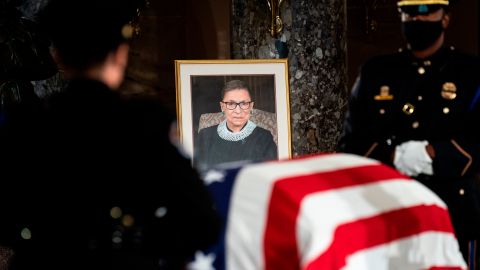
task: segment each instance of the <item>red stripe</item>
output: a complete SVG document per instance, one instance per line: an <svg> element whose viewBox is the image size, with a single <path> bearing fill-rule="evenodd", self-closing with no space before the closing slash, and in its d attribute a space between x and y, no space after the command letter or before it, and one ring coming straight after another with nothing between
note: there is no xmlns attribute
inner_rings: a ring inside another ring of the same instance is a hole
<svg viewBox="0 0 480 270"><path fill-rule="evenodd" d="M270 270L287 269L292 270L299 269L299 257L296 239L296 220L301 202L305 196L312 193L345 187L353 186L394 179L408 179L396 171L386 166L378 164L373 165L357 167L305 175L299 175L292 177L281 179L275 182L270 200L264 238L264 247L265 269Z"/></svg>
<svg viewBox="0 0 480 270"><path fill-rule="evenodd" d="M462 270L465 268L459 267L452 267L444 266L446 267L439 266L436 266L428 268L428 270Z"/></svg>
<svg viewBox="0 0 480 270"><path fill-rule="evenodd" d="M403 238L429 231L450 232L453 230L447 210L434 205L421 205L388 212L368 218L357 220L353 222L340 225L335 231L333 241L329 248L322 254L307 265L306 270L323 269L340 269L345 266L347 257L359 251ZM409 221L408 225L404 222Z"/></svg>

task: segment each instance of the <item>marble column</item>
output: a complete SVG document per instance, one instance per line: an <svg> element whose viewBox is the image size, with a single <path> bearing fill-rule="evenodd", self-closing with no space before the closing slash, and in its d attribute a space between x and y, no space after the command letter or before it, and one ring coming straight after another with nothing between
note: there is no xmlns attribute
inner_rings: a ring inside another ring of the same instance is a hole
<svg viewBox="0 0 480 270"><path fill-rule="evenodd" d="M281 17L285 27L278 37L288 49L289 72L290 82L290 103L292 154L296 156L305 154L335 151L337 142L340 135L348 97L346 59L346 0L317 0L313 1L299 0L285 0L281 7ZM268 31L268 25L270 21L270 12L266 0L232 0L232 58L239 59L262 59L286 57L285 50L277 46L279 42L272 38Z"/></svg>
<svg viewBox="0 0 480 270"><path fill-rule="evenodd" d="M41 97L45 97L55 92L60 91L65 87L66 82L61 74L62 73L58 73L51 78L44 80L36 81L32 81L36 94ZM48 2L48 0L25 0L18 8L24 17L34 22L37 20L38 13Z"/></svg>

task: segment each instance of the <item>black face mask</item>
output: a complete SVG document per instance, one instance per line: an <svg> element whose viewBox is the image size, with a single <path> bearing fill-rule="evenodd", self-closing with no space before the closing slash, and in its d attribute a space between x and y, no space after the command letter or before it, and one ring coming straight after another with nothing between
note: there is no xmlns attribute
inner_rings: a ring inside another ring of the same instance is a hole
<svg viewBox="0 0 480 270"><path fill-rule="evenodd" d="M407 41L410 45L412 50L417 51L425 50L429 47L439 38L443 31L442 19L438 21L410 21L402 23L402 30L405 37Z"/></svg>

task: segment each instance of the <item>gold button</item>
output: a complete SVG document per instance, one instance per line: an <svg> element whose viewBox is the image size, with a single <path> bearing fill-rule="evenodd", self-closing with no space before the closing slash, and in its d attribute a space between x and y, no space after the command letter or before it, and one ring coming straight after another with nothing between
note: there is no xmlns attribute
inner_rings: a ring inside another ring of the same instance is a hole
<svg viewBox="0 0 480 270"><path fill-rule="evenodd" d="M424 62L425 67L426 66L430 66L431 65L431 61L427 60L425 61Z"/></svg>
<svg viewBox="0 0 480 270"><path fill-rule="evenodd" d="M443 112L444 114L448 114L450 111L451 110L447 107L445 107L444 109L443 107Z"/></svg>
<svg viewBox="0 0 480 270"><path fill-rule="evenodd" d="M459 194L463 196L465 193L464 189L460 189L459 192Z"/></svg>
<svg viewBox="0 0 480 270"><path fill-rule="evenodd" d="M122 209L119 207L114 207L112 208L111 208L110 212L110 216L115 219L116 219L120 218L123 214L122 213Z"/></svg>
<svg viewBox="0 0 480 270"><path fill-rule="evenodd" d="M135 221L134 222L134 217L130 215L124 215L122 219L122 223L125 227L129 227L133 226L133 225Z"/></svg>
<svg viewBox="0 0 480 270"><path fill-rule="evenodd" d="M405 114L410 115L414 113L415 109L415 108L412 104L408 103L407 103L403 106L402 110Z"/></svg>
<svg viewBox="0 0 480 270"><path fill-rule="evenodd" d="M379 112L381 114L385 114L385 110L384 109L380 109Z"/></svg>
<svg viewBox="0 0 480 270"><path fill-rule="evenodd" d="M417 97L418 101L420 101L424 98L421 96L419 96Z"/></svg>
<svg viewBox="0 0 480 270"><path fill-rule="evenodd" d="M425 72L425 68L421 67L419 67L418 70L417 70L420 75L423 75Z"/></svg>
<svg viewBox="0 0 480 270"><path fill-rule="evenodd" d="M419 127L419 123L420 122L416 121L412 123L412 127L415 129Z"/></svg>

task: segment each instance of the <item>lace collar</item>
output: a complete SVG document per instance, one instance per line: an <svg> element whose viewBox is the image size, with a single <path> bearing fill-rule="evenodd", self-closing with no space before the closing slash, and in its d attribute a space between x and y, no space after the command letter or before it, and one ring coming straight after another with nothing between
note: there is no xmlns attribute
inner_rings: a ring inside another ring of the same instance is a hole
<svg viewBox="0 0 480 270"><path fill-rule="evenodd" d="M231 132L227 127L226 120L224 120L218 125L217 130L218 135L223 139L229 141L239 141L244 139L248 137L253 132L256 127L256 124L249 120L248 121L241 131L237 132Z"/></svg>

